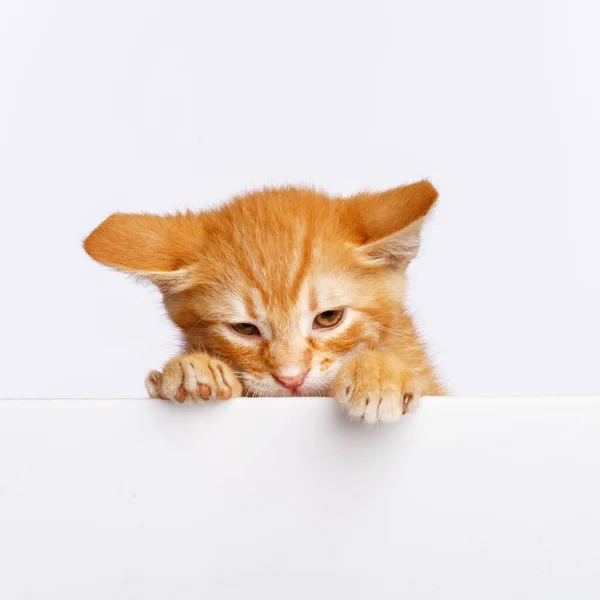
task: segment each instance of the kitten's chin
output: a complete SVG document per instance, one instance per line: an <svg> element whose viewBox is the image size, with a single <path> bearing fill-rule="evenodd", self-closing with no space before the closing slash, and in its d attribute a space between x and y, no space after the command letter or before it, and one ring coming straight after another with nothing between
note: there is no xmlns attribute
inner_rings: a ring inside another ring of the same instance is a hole
<svg viewBox="0 0 600 600"><path fill-rule="evenodd" d="M291 390L274 382L272 383L265 378L265 380L253 380L247 377L242 377L244 381L244 387L248 395L258 397L299 397L326 396L329 392L329 377L327 381L303 384L298 388Z"/></svg>

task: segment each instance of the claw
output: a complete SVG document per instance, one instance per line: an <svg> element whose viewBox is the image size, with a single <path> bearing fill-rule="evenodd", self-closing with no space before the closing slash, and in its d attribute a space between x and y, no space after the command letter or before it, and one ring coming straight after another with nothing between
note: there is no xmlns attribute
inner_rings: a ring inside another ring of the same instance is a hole
<svg viewBox="0 0 600 600"><path fill-rule="evenodd" d="M186 397L186 393L183 383L179 388L177 394L177 400L180 402L184 402Z"/></svg>

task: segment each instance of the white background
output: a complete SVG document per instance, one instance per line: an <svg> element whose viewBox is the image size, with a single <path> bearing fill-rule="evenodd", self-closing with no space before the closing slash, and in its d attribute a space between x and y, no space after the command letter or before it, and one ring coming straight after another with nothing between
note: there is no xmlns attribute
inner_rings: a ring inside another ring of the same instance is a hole
<svg viewBox="0 0 600 600"><path fill-rule="evenodd" d="M332 399L259 399L239 399L211 406L177 406L155 400L0 401L0 459L4 457L0 495L0 597L7 600L240 600L372 599L381 600L597 600L600 587L600 526L598 473L600 469L600 402L596 399L425 399L421 410L393 426L368 427L346 420Z"/></svg>
<svg viewBox="0 0 600 600"><path fill-rule="evenodd" d="M142 396L144 375L177 351L177 336L164 317L157 294L91 262L79 247L84 236L112 211L164 211L188 207L202 208L247 188L278 183L314 183L336 194L388 187L427 177L440 189L441 201L424 237L422 256L413 266L412 305L451 389L464 395L597 394L600 287L597 264L600 254L598 184L600 121L598 4L590 1L389 1L217 2L117 0L103 2L0 0L0 341L0 396Z"/></svg>

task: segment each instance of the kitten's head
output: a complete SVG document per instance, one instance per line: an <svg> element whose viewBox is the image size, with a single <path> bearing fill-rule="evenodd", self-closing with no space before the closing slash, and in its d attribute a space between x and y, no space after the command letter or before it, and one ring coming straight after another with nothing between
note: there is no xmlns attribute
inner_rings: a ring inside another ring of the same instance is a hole
<svg viewBox="0 0 600 600"><path fill-rule="evenodd" d="M325 395L344 358L393 334L394 322L403 309L406 267L418 250L421 223L438 196L430 182L423 181L381 193L365 193L349 198L333 198L312 189L298 188L269 189L234 198L231 202L208 212L159 216L143 214L113 214L85 239L84 249L97 261L154 282L161 289L169 316L184 333L188 351L203 350L226 361L236 370L249 395Z"/></svg>

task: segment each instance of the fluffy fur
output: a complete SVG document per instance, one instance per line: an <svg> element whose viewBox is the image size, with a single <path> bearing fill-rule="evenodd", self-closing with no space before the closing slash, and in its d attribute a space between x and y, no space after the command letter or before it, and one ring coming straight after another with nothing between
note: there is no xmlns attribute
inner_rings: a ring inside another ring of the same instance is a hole
<svg viewBox="0 0 600 600"><path fill-rule="evenodd" d="M151 372L146 381L150 396L185 402L225 399L234 396L333 395L351 415L371 421L393 421L413 406L421 395L439 395L444 392L404 305L407 266L418 250L422 222L438 197L431 183L424 181L378 193L362 193L350 198L330 197L311 188L268 189L238 197L214 210L165 216L142 214L113 214L85 239L85 251L99 262L149 280L161 289L169 316L186 337L185 353L170 360L161 371ZM335 309L344 310L340 322L332 327L317 327L316 316ZM235 330L235 324L243 324L243 332L254 331L250 336Z"/></svg>

